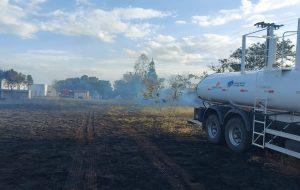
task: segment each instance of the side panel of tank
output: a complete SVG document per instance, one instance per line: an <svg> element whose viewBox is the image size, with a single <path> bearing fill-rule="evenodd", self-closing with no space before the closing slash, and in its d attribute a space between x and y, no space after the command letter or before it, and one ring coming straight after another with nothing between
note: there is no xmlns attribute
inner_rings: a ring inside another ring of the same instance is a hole
<svg viewBox="0 0 300 190"><path fill-rule="evenodd" d="M268 99L268 108L281 109L292 111L300 112L300 71L292 69L294 70L271 70L252 72L247 72L246 74L234 73L215 74L208 77L198 84L197 91L198 95L203 99L217 102L238 104L252 106L254 105L255 98Z"/></svg>
<svg viewBox="0 0 300 190"><path fill-rule="evenodd" d="M206 100L228 103L248 105L254 105L254 97L255 93L256 81L257 72L250 72L245 74L241 74L237 72L236 73L216 74L209 76L199 83L197 88L197 92L200 97Z"/></svg>
<svg viewBox="0 0 300 190"><path fill-rule="evenodd" d="M260 97L264 97L268 98L268 107L278 109L282 109L292 111L300 112L300 71L292 69L294 70L282 70L266 71L259 74L258 79L257 90Z"/></svg>

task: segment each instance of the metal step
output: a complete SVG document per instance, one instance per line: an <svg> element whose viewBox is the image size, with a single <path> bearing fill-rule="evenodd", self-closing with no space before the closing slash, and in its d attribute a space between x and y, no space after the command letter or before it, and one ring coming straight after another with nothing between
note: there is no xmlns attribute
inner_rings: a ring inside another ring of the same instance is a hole
<svg viewBox="0 0 300 190"><path fill-rule="evenodd" d="M293 151L288 149L277 146L269 143L265 143L265 147L279 152L290 155L291 156L295 157L299 159L300 159L300 153L298 152Z"/></svg>
<svg viewBox="0 0 300 190"><path fill-rule="evenodd" d="M254 131L253 133L259 135L264 136L266 134Z"/></svg>
<svg viewBox="0 0 300 190"><path fill-rule="evenodd" d="M263 149L264 149L264 146L260 144L253 142L252 141L252 145L258 146L259 147Z"/></svg>
<svg viewBox="0 0 300 190"><path fill-rule="evenodd" d="M278 131L271 129L266 129L265 132L266 133L273 135L278 136L289 139L293 140L298 141L300 142L300 136L288 133L282 132L283 131Z"/></svg>
<svg viewBox="0 0 300 190"><path fill-rule="evenodd" d="M254 108L254 112L255 111L265 112L267 110L264 109Z"/></svg>
<svg viewBox="0 0 300 190"><path fill-rule="evenodd" d="M254 122L264 124L266 123L264 121L254 120Z"/></svg>

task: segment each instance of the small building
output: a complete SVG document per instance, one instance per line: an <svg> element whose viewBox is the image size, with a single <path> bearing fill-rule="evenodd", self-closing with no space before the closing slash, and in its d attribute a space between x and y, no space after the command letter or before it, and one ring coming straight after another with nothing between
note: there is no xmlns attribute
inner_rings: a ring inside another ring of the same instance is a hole
<svg viewBox="0 0 300 190"><path fill-rule="evenodd" d="M92 97L90 97L90 92L86 90L74 90L74 99L79 99L88 100Z"/></svg>
<svg viewBox="0 0 300 190"><path fill-rule="evenodd" d="M31 86L30 87L32 97L45 97L47 95L48 85L44 84L34 84Z"/></svg>
<svg viewBox="0 0 300 190"><path fill-rule="evenodd" d="M1 79L0 94L0 99L30 99L31 97L31 92L28 87L28 85L24 83L14 84L13 85L8 83L7 80L3 79L2 81Z"/></svg>

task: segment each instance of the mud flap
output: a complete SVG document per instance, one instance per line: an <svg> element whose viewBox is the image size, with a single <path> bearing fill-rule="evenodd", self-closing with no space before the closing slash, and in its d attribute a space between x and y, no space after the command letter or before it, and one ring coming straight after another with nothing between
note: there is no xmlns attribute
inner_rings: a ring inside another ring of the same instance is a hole
<svg viewBox="0 0 300 190"><path fill-rule="evenodd" d="M194 116L193 120L198 120L196 121L203 122L204 120L204 116L206 109L207 108L200 107L198 108L194 108Z"/></svg>

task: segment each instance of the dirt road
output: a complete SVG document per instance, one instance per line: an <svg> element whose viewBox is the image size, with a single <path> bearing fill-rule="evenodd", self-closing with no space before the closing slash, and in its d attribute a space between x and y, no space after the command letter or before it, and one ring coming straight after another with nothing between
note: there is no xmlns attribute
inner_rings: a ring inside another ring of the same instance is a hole
<svg viewBox="0 0 300 190"><path fill-rule="evenodd" d="M224 146L211 145L207 142L201 129L187 124L186 120L191 117L191 109L181 108L172 109L148 108L129 106L95 105L83 107L79 109L68 109L68 106L60 106L56 107L51 104L51 109L47 109L47 106L22 107L7 107L0 109L0 189L288 189L299 189L300 185L299 161L273 153L254 149L244 154L234 154Z"/></svg>

